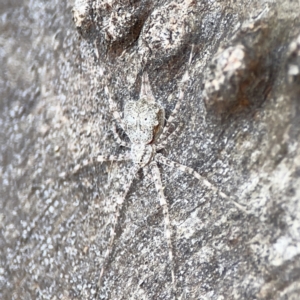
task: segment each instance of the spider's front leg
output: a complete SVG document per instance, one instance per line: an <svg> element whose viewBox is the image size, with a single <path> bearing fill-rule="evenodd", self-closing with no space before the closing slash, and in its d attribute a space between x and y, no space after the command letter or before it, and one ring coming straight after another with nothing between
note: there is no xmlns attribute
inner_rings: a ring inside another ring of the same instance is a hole
<svg viewBox="0 0 300 300"><path fill-rule="evenodd" d="M161 145L166 143L164 140L168 137L168 133L169 129L174 123L174 121L177 117L184 95L183 89L182 85L184 85L184 83L188 81L189 77L188 72L186 72L183 77L181 83L180 91L179 92L179 96L176 104L175 107L168 118L161 134L158 140L158 144L160 144Z"/></svg>
<svg viewBox="0 0 300 300"><path fill-rule="evenodd" d="M121 115L118 109L116 104L112 99L108 88L106 86L105 88L105 92L108 96L109 102L109 108L110 112L113 116L115 121L121 126L124 131L126 131L126 125L124 121L121 117ZM121 139L117 131L115 123L113 123L112 127L112 131L115 139L118 144L127 148L131 148L130 144L129 144Z"/></svg>
<svg viewBox="0 0 300 300"><path fill-rule="evenodd" d="M122 128L125 132L126 127L124 122L117 107L116 103L112 100L111 95L107 86L105 88L105 92L108 97L109 103L109 109L112 114L114 118Z"/></svg>
<svg viewBox="0 0 300 300"><path fill-rule="evenodd" d="M180 130L182 129L183 123L180 123L173 132L169 135L167 137L164 141L160 142L156 147L157 151L158 151L164 148L169 144L171 145L173 141L174 141L176 137L178 137Z"/></svg>
<svg viewBox="0 0 300 300"><path fill-rule="evenodd" d="M116 125L113 123L112 127L112 131L115 139L118 144L122 146L127 148L131 148L130 144L129 144L121 139L118 133L117 132Z"/></svg>

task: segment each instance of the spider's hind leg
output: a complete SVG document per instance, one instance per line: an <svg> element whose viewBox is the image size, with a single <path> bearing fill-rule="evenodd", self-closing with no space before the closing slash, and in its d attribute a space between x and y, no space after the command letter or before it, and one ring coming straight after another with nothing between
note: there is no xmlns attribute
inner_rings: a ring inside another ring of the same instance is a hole
<svg viewBox="0 0 300 300"><path fill-rule="evenodd" d="M158 153L155 157L155 160L158 162L172 167L175 168L175 167L184 172L192 175L197 179L201 181L205 186L219 194L224 199L228 200L240 210L245 213L249 214L246 207L240 204L227 195L223 192L217 187L206 179L193 169L184 165L178 163L174 161L170 160L162 155L162 154Z"/></svg>
<svg viewBox="0 0 300 300"><path fill-rule="evenodd" d="M128 176L126 176L126 182L124 182L122 188L121 192L120 192L114 196L113 202L116 203L116 209L114 215L113 222L110 235L108 246L106 252L104 256L103 265L101 269L97 285L97 295L99 291L100 290L104 273L105 269L106 269L109 258L109 256L113 248L116 233L116 229L118 225L119 221L120 212L123 206L123 204L125 200L133 181L135 176L139 169L139 165L133 165L129 172Z"/></svg>
<svg viewBox="0 0 300 300"><path fill-rule="evenodd" d="M229 196L228 196L221 191L215 186L193 169L184 165L180 164L165 157L161 154L157 154L155 157L156 161L165 165L167 165L178 169L184 172L188 173L192 175L197 179L201 181L204 185L216 192L222 197L226 199L229 199Z"/></svg>
<svg viewBox="0 0 300 300"><path fill-rule="evenodd" d="M174 298L176 294L176 281L174 267L173 251L172 242L172 231L170 223L170 219L167 201L166 200L163 189L163 185L162 185L160 172L156 162L154 160L150 165L151 171L153 176L156 189L159 196L160 204L163 210L165 227L165 236L167 241L168 247L168 253L171 266L172 285L173 293Z"/></svg>

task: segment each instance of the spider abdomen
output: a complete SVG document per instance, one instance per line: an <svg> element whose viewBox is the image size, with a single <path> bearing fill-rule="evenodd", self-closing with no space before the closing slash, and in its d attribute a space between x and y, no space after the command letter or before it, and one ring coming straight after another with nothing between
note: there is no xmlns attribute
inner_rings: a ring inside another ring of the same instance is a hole
<svg viewBox="0 0 300 300"><path fill-rule="evenodd" d="M140 165L141 168L148 164L152 159L152 158L156 151L154 145L137 144L133 144L131 147L131 157L134 164L136 164Z"/></svg>
<svg viewBox="0 0 300 300"><path fill-rule="evenodd" d="M134 163L140 165L138 166L143 167L149 163L156 152L155 146L154 145L144 144L132 144L131 151L131 156Z"/></svg>

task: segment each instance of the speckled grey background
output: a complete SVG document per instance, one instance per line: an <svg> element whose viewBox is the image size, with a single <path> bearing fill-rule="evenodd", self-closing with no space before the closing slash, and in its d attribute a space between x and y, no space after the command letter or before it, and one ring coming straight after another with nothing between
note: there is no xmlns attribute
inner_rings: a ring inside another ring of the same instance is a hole
<svg viewBox="0 0 300 300"><path fill-rule="evenodd" d="M188 70L189 75L179 119L183 126L177 139L163 151L164 156L193 168L230 196L236 205L203 186L192 176L160 165L171 220L177 290L176 299L300 299L300 102L300 1L195 1L191 0L161 1L76 1L73 20L74 1L1 1L0 5L0 299L96 299L119 299L172 299L170 266L167 244L164 234L164 219L153 183L146 180L141 171L134 181L123 207L113 249L108 262L101 287L97 290L97 282L109 239L114 205L110 199L119 185L121 176L126 176L130 163L100 163L85 167L72 175L73 168L95 154L117 154L126 151L116 143L110 130L112 121L104 88L108 87L120 110L129 99L137 100L143 71L148 72L155 97L165 107L167 118L175 105L182 76ZM68 175L62 179L59 175L64 172ZM125 141L127 136L118 128Z"/></svg>

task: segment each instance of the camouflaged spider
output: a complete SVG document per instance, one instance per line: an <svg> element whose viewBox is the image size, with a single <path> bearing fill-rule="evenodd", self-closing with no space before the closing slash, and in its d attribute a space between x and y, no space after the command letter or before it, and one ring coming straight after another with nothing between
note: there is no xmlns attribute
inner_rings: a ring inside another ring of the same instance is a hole
<svg viewBox="0 0 300 300"><path fill-rule="evenodd" d="M152 92L147 73L143 73L140 96L139 101L130 101L126 103L124 110L124 115L122 119L115 103L111 98L107 86L105 91L109 98L109 106L114 118L126 133L130 140L131 145L122 140L117 133L115 126L113 131L116 141L121 145L131 149L131 151L117 156L111 155L101 155L94 157L90 160L86 160L83 164L84 166L94 162L123 161L130 160L134 163L129 172L125 177L126 181L121 188L121 192L114 196L113 203L116 203L116 209L114 217L113 226L107 250L104 259L104 263L100 272L98 284L98 289L100 288L106 264L113 247L116 228L118 224L119 213L136 174L142 168L150 168L152 177L159 197L160 204L163 210L165 227L165 235L168 246L168 252L171 268L172 284L173 294L176 295L176 279L174 269L173 252L172 248L170 220L167 202L165 197L159 169L157 163L159 163L173 167L190 174L199 180L209 188L219 193L220 197L229 198L198 173L191 168L170 160L158 152L171 142L177 136L180 126L177 127L173 132L169 134L169 129L175 118L179 110L183 97L182 89L180 89L179 98L174 109L165 124L165 111L162 105L156 102ZM188 72L183 77L182 84L188 80ZM82 167L78 165L75 169L76 172Z"/></svg>

